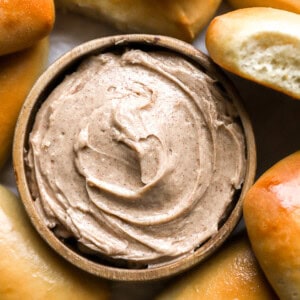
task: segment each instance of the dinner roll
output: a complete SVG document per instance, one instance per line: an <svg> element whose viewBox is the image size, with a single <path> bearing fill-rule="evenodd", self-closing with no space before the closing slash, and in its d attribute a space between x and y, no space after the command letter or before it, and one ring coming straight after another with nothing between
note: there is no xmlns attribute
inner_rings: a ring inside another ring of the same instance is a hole
<svg viewBox="0 0 300 300"><path fill-rule="evenodd" d="M211 23L208 29L206 39L206 45L211 58L218 64L229 71L241 76L279 91L296 98L300 99L300 15L293 13L276 9L259 7L257 8L247 8L233 11L215 18Z"/></svg>
<svg viewBox="0 0 300 300"><path fill-rule="evenodd" d="M243 210L246 226L254 252L262 268L273 287L281 299L300 299L300 151L280 161L260 177L259 179L249 191L244 200Z"/></svg>
<svg viewBox="0 0 300 300"><path fill-rule="evenodd" d="M77 12L81 14L87 15L101 21L106 21L113 25L120 30L124 32L130 32L147 33L167 35L187 41L192 41L213 16L220 4L222 0L151 0L125 0L121 1L99 0L56 0L57 7Z"/></svg>
<svg viewBox="0 0 300 300"><path fill-rule="evenodd" d="M244 300L275 300L277 298L264 276L255 258L251 249L247 238L239 236L235 240L227 243L225 247L207 261L200 265L190 273L184 274L180 280L176 281L159 296L156 300L183 300L187 299L200 300L231 300L235 299Z"/></svg>
<svg viewBox="0 0 300 300"><path fill-rule="evenodd" d="M109 292L104 282L76 269L53 252L37 234L30 223L20 201L12 193L2 186L0 186L0 276L0 299L3 300L63 300L67 299L78 300L103 300L109 298Z"/></svg>
<svg viewBox="0 0 300 300"><path fill-rule="evenodd" d="M54 5L53 0L8 0L0 2L0 55L2 55L18 51L29 47L49 34L53 26L54 20Z"/></svg>
<svg viewBox="0 0 300 300"><path fill-rule="evenodd" d="M289 11L297 13L300 13L300 1L298 0L227 0L227 1L232 7L236 9L250 7L270 7Z"/></svg>
<svg viewBox="0 0 300 300"><path fill-rule="evenodd" d="M28 93L42 71L45 67L48 59L49 45L48 38L44 38L33 46L27 49L14 53L2 56L0 56L0 169L4 164L5 162L11 154L13 137L16 122L22 105Z"/></svg>

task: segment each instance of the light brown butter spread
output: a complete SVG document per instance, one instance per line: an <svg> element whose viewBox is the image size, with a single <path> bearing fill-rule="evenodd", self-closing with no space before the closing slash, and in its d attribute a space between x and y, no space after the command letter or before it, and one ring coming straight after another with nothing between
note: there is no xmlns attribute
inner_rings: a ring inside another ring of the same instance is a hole
<svg viewBox="0 0 300 300"><path fill-rule="evenodd" d="M60 238L74 237L86 250L113 258L145 263L164 262L191 252L198 246L218 231L218 225L230 203L236 190L240 188L245 176L245 146L243 132L237 121L238 117L234 106L218 88L215 80L178 55L166 52L144 52L140 50L132 50L119 54L107 53L88 58L51 93L38 112L33 129L30 135L29 150L26 158L29 171L28 176L36 207L47 224Z"/></svg>

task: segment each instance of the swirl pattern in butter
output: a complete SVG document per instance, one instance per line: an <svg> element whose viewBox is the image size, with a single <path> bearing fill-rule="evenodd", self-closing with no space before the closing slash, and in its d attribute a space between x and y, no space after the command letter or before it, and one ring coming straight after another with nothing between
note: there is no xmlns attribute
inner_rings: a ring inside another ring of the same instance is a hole
<svg viewBox="0 0 300 300"><path fill-rule="evenodd" d="M27 159L29 181L37 209L49 227L61 238L74 237L85 250L112 258L151 264L165 262L189 253L218 231L218 225L230 203L236 190L240 188L245 176L245 146L243 132L239 124L237 112L232 104L218 88L214 79L180 56L166 52L144 52L140 50L129 50L122 54L106 53L88 58L51 93L38 112L30 137Z"/></svg>

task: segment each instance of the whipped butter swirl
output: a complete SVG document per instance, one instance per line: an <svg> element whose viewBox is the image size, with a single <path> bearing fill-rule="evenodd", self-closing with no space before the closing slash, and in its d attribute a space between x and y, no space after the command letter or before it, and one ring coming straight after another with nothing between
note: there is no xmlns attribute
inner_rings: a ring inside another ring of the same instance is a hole
<svg viewBox="0 0 300 300"><path fill-rule="evenodd" d="M245 144L242 130L237 122L237 113L230 101L223 95L216 85L216 81L180 56L166 52L144 52L140 50L130 50L121 54L107 53L87 58L73 74L67 76L63 81L50 95L38 112L33 129L30 135L29 148L26 159L31 190L38 210L49 227L60 237L74 237L85 250L113 258L145 263L164 262L191 252L199 245L217 232L219 223L229 205L236 190L240 188L245 175Z"/></svg>

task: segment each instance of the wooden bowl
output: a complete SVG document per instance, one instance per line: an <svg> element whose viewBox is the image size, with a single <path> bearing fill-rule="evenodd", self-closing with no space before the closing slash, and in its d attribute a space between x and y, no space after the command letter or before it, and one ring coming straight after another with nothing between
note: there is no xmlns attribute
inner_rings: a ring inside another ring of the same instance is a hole
<svg viewBox="0 0 300 300"><path fill-rule="evenodd" d="M15 134L13 153L14 167L18 189L26 210L34 226L45 241L58 253L71 263L84 270L98 276L113 280L136 281L143 281L167 277L184 271L205 259L216 251L233 231L241 217L242 211L242 200L246 192L253 183L256 169L256 153L254 136L249 119L234 88L222 72L208 57L192 46L183 42L169 37L145 35L121 35L97 39L81 45L75 48L56 61L39 79L29 94L20 114ZM28 147L28 138L34 122L36 114L42 103L50 93L62 80L65 75L72 72L85 57L109 51L118 47L131 47L162 49L181 54L197 65L208 74L217 79L225 92L235 105L239 113L246 140L246 177L240 193L239 199L235 202L227 218L220 227L217 234L212 237L200 246L194 252L179 259L175 259L165 264L143 269L133 269L109 266L92 260L64 244L44 223L35 207L26 176L24 158L24 152Z"/></svg>

